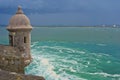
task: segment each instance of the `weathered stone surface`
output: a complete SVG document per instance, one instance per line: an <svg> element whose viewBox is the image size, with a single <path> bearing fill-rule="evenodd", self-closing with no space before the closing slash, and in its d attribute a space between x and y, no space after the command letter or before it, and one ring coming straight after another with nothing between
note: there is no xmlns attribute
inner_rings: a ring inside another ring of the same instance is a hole
<svg viewBox="0 0 120 80"><path fill-rule="evenodd" d="M20 52L19 54L19 49L16 48L11 46L0 45L0 69L8 71L16 72L20 73L24 73L24 66L25 68L24 63L24 59L22 58Z"/></svg>
<svg viewBox="0 0 120 80"><path fill-rule="evenodd" d="M9 30L22 30L20 29L27 30L25 29L29 30L27 29L32 29L32 26L30 25L30 21L28 17L25 15L24 14L21 7L18 7L18 9L16 13L11 19L7 28Z"/></svg>
<svg viewBox="0 0 120 80"><path fill-rule="evenodd" d="M12 17L8 26L7 25L7 29L9 32L9 41L10 45L8 46L4 45L0 45L0 69L5 70L5 71L0 71L0 80L44 80L44 78L30 75L28 76L21 74L16 74L19 73L24 73L24 68L29 65L32 59L31 54L30 43L31 45L31 33L30 33L32 29L32 26L30 24L29 18L25 15L24 14L21 8L22 7L18 7L18 10L16 14ZM12 72L16 72L15 74L13 73L9 73ZM5 72L7 71L11 71L9 72Z"/></svg>
<svg viewBox="0 0 120 80"><path fill-rule="evenodd" d="M18 57L22 54L17 53L20 51L16 48L11 46L4 45L0 45L0 55L3 56L11 56Z"/></svg>
<svg viewBox="0 0 120 80"><path fill-rule="evenodd" d="M2 70L0 70L0 80L45 80L43 77L30 75L19 74L17 73L4 71Z"/></svg>
<svg viewBox="0 0 120 80"><path fill-rule="evenodd" d="M1 45L0 46L0 68L4 70L20 73L24 73L24 67L28 66L32 60L31 54L30 50L31 51L30 47L31 41L31 33L30 33L32 29L32 26L30 24L29 18L24 14L21 8L22 7L18 7L17 13L10 19L10 22L8 26L7 25L7 29L9 32L9 44L10 42L9 46Z"/></svg>

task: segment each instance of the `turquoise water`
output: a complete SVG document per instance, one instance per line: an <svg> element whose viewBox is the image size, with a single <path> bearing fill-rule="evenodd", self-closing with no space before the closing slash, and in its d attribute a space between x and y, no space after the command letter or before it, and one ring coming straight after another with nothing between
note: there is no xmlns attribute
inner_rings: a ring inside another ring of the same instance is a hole
<svg viewBox="0 0 120 80"><path fill-rule="evenodd" d="M31 74L40 76L44 76L46 80L120 80L120 38L119 36L120 32L120 28L79 28L75 27L67 28L63 27L61 28L55 27L57 28L51 28L43 27L41 28L35 28L32 32L32 38L31 51L33 59L33 61L29 66L25 68L26 74ZM0 43L8 44L7 37L7 33L4 28L0 28Z"/></svg>

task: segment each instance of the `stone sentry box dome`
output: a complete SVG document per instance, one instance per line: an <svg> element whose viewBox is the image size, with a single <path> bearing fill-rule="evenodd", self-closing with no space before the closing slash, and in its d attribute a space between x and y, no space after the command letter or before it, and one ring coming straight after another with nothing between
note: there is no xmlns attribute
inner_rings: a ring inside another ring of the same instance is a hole
<svg viewBox="0 0 120 80"><path fill-rule="evenodd" d="M31 35L32 25L31 27L30 22L28 18L24 15L22 10L21 7L18 7L18 9L16 13L10 20L10 22L8 26L7 25L7 29L9 32L9 41L10 45L0 45L0 80L19 80L17 79L22 80L46 80L42 77L32 76L28 76L21 74L16 74L19 73L25 73L24 68L29 65L32 60L31 55L31 51L30 53L31 49L30 47L31 41ZM13 73L16 72L18 73ZM6 72L7 71L9 72Z"/></svg>
<svg viewBox="0 0 120 80"><path fill-rule="evenodd" d="M20 73L24 73L24 68L30 64L32 60L31 53L31 46L30 48L31 42L31 33L32 27L29 20L27 16L25 15L24 14L21 7L19 6L17 11L15 15L11 17L13 18L10 19L9 25L7 27L8 32L9 30L9 49L13 49L11 51L10 53L8 49L8 48L4 47L8 50L5 51L8 51L8 54L11 54L12 57L13 54L16 55L18 58L19 59L15 58L15 62L13 63L16 63L12 66L13 68L12 72L13 71ZM20 66L20 68L15 67L17 66Z"/></svg>
<svg viewBox="0 0 120 80"><path fill-rule="evenodd" d="M31 27L30 22L27 16L25 15L24 14L20 6L18 6L18 9L15 15L13 16L12 17L10 20L9 24L7 28L7 30L11 30L20 29L32 29L32 25Z"/></svg>

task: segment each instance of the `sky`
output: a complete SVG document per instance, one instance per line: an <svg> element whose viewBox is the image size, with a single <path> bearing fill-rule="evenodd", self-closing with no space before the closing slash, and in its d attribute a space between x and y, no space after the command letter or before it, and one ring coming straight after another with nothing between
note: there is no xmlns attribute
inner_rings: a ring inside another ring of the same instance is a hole
<svg viewBox="0 0 120 80"><path fill-rule="evenodd" d="M6 25L8 24L10 19L16 12L17 8L19 5L23 7L22 8L24 12L29 18L31 22L32 25L46 26L47 25L59 25L76 26L85 26L100 25L107 24L105 25L120 24L120 0L0 0L0 24L4 24Z"/></svg>

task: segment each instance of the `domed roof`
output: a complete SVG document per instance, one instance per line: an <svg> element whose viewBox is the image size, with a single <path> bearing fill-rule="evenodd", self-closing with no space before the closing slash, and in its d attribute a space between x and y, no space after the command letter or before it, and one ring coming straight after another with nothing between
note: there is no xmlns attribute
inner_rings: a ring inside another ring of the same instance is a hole
<svg viewBox="0 0 120 80"><path fill-rule="evenodd" d="M19 6L17 11L15 15L11 18L9 24L7 28L8 30L17 29L32 29L32 25L31 27L30 22L27 16L25 15L24 14L21 7Z"/></svg>

